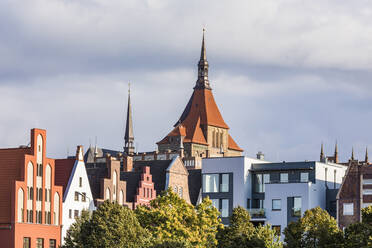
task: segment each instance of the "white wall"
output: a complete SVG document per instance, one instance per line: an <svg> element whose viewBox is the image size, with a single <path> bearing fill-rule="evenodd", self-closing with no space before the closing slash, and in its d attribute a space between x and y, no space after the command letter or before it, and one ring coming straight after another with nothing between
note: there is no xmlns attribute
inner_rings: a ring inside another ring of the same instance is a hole
<svg viewBox="0 0 372 248"><path fill-rule="evenodd" d="M75 223L74 215L74 211L77 210L79 211L79 216L81 215L81 211L84 209L92 211L95 210L94 202L89 183L84 162L82 161L76 161L74 167L70 176L69 182L66 188L63 199L62 222L62 233L61 235L63 244L66 232L69 228L71 224ZM74 201L75 191L82 193L86 193L86 202L82 202L82 197L83 196L79 195L79 201ZM82 187L79 186L79 180L80 176L82 179ZM72 212L72 218L69 218L69 212L70 208Z"/></svg>

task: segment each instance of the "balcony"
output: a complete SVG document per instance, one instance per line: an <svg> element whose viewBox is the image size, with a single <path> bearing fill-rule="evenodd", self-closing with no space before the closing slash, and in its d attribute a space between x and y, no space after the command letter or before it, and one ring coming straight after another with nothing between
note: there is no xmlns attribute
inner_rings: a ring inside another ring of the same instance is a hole
<svg viewBox="0 0 372 248"><path fill-rule="evenodd" d="M252 209L248 209L248 211L250 214L252 220L255 219L266 219L265 209L263 208L250 208Z"/></svg>

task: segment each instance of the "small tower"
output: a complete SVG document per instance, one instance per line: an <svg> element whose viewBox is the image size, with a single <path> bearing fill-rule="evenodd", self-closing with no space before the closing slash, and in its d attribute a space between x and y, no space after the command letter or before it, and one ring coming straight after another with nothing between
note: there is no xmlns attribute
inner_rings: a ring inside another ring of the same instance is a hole
<svg viewBox="0 0 372 248"><path fill-rule="evenodd" d="M128 100L127 113L126 124L124 140L124 153L127 155L133 155L135 150L134 147L134 137L133 132L132 113L131 109L130 92L130 85L128 85Z"/></svg>
<svg viewBox="0 0 372 248"><path fill-rule="evenodd" d="M368 147L366 147L365 158L365 163L368 164L369 164L368 151Z"/></svg>
<svg viewBox="0 0 372 248"><path fill-rule="evenodd" d="M338 152L338 145L337 140L335 146L334 159L334 163L339 163Z"/></svg>
<svg viewBox="0 0 372 248"><path fill-rule="evenodd" d="M321 162L325 161L325 157L324 152L323 141L321 144L320 159Z"/></svg>
<svg viewBox="0 0 372 248"><path fill-rule="evenodd" d="M194 89L211 89L208 78L208 72L209 66L206 55L206 50L205 46L204 37L205 29L203 29L203 36L202 41L201 54L200 59L198 65L198 78L195 86Z"/></svg>
<svg viewBox="0 0 372 248"><path fill-rule="evenodd" d="M352 146L352 149L351 160L355 160L354 157L354 148Z"/></svg>

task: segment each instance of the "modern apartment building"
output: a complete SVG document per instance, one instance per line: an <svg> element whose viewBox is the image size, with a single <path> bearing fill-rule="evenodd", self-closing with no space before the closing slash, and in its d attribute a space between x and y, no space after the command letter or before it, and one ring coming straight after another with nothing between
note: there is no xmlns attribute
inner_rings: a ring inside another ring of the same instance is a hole
<svg viewBox="0 0 372 248"><path fill-rule="evenodd" d="M240 205L248 209L251 214L251 221L255 224L264 224L269 223L276 229L281 232L290 222L296 220L308 209L318 206L329 211L331 214L336 215L336 195L341 183L347 167L345 166L331 163L327 164L313 161L295 162L270 163L262 160L245 157L227 157L223 158L209 158L203 159L202 177L203 179L203 197L209 196L216 207L220 210L223 223L228 225L228 218L231 214L232 208L236 207Z"/></svg>
<svg viewBox="0 0 372 248"><path fill-rule="evenodd" d="M39 129L31 129L31 137L30 146L21 146L18 148L12 148L0 149L0 242L0 246L6 248L17 247L32 248L47 247L53 248L61 246L60 237L61 233L62 207L62 187L55 184L55 160L46 157L46 131Z"/></svg>

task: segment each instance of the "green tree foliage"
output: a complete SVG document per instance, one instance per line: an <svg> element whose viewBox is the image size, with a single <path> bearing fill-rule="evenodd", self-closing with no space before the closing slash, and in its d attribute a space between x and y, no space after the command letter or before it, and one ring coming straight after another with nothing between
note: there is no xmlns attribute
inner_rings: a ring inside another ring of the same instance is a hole
<svg viewBox="0 0 372 248"><path fill-rule="evenodd" d="M89 219L89 215L85 215L77 219L76 223L72 225L68 232L67 241L64 247L75 248L118 248L147 247L149 236L145 229L141 227L132 210L131 210L116 203L112 203L106 201L99 206L97 210L93 212L92 216Z"/></svg>
<svg viewBox="0 0 372 248"><path fill-rule="evenodd" d="M372 206L368 206L368 207L362 209L362 222L366 224L372 225Z"/></svg>
<svg viewBox="0 0 372 248"><path fill-rule="evenodd" d="M368 206L370 207L363 208L362 211L362 222L360 223L354 223L348 226L345 230L345 247L355 248L359 247L364 248L368 247L372 247L372 206Z"/></svg>
<svg viewBox="0 0 372 248"><path fill-rule="evenodd" d="M89 222L89 221L91 217L90 212L86 210L81 211L81 216L77 217L74 222L66 232L66 236L64 240L64 245L61 247L66 248L83 248L84 233L81 230L82 225L85 223Z"/></svg>
<svg viewBox="0 0 372 248"><path fill-rule="evenodd" d="M220 229L218 235L218 247L223 248L241 248L245 247L249 248L253 247L258 248L278 248L282 247L278 236L276 236L275 231L271 229L271 227L267 225L265 226L254 227L250 220L250 216L248 211L242 207L238 207L233 209L232 217L231 215L230 220L230 225L224 229Z"/></svg>
<svg viewBox="0 0 372 248"><path fill-rule="evenodd" d="M296 223L288 225L284 231L285 237L285 247L292 248L309 248L320 247L318 248L342 247L343 243L343 236L337 225L336 220L332 217L324 210L319 207L315 207L317 208L310 209L306 211L303 217L299 219Z"/></svg>
<svg viewBox="0 0 372 248"><path fill-rule="evenodd" d="M168 246L171 247L188 247L189 244L193 247L213 247L217 245L216 235L218 228L223 228L218 217L219 213L212 205L212 203L208 198L204 199L202 203L195 208L182 199L169 188L150 203L150 207L144 206L139 206L135 211L137 217L142 226L148 230L152 235L155 247L169 247L167 246L158 246L163 244L184 245L182 246Z"/></svg>

